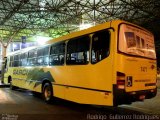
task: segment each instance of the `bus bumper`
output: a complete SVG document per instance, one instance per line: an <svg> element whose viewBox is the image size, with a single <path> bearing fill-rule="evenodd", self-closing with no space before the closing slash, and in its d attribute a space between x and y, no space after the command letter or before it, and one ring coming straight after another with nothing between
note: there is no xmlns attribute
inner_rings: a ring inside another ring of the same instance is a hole
<svg viewBox="0 0 160 120"><path fill-rule="evenodd" d="M126 92L124 88L124 90L120 89L117 89L117 87L115 84L113 87L113 106L117 106L123 104L131 104L132 102L139 101L143 101L145 99L149 99L155 97L157 93L157 86L155 89L151 89L138 91Z"/></svg>

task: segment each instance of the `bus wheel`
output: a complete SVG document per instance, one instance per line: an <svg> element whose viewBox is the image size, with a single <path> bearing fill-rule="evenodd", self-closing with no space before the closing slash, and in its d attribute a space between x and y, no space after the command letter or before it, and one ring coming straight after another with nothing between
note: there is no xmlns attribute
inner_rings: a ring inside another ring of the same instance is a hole
<svg viewBox="0 0 160 120"><path fill-rule="evenodd" d="M43 87L43 99L44 99L46 103L51 103L53 96L53 92L51 84L47 83L45 83Z"/></svg>

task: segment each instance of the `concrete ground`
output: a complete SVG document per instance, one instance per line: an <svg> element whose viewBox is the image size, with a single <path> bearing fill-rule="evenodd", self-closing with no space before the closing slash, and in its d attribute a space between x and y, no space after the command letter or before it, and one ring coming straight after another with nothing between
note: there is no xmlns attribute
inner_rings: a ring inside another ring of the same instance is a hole
<svg viewBox="0 0 160 120"><path fill-rule="evenodd" d="M158 94L155 98L148 100L143 101L145 102L138 102L134 103L131 105L123 105L116 107L108 107L100 106L86 105L78 104L71 102L59 99L55 99L57 100L51 104L47 104L42 100L40 96L34 96L30 91L19 89L13 91L8 88L0 88L0 120L93 120L112 119L121 118L126 119L128 120L130 118L134 119L138 119L140 115L141 116L143 117L149 114L150 119L152 117L156 120L160 119L160 90L158 90Z"/></svg>
<svg viewBox="0 0 160 120"><path fill-rule="evenodd" d="M127 108L133 110L139 111L147 114L156 114L160 115L160 90L159 88L156 96L157 97L155 97L151 99L147 99L142 102L135 102L130 105L123 105L120 107Z"/></svg>

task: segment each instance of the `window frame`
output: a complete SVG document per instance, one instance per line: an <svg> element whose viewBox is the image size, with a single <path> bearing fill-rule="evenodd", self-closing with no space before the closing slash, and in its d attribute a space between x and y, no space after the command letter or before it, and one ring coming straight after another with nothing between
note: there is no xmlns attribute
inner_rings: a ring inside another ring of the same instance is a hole
<svg viewBox="0 0 160 120"><path fill-rule="evenodd" d="M29 51L20 53L20 57L21 65L18 67L25 67L29 65L27 65L28 63L28 52ZM26 59L26 62L24 66L22 61L25 59ZM23 57L26 57L22 59L21 56L24 55Z"/></svg>
<svg viewBox="0 0 160 120"><path fill-rule="evenodd" d="M20 54L19 53L14 55L13 56L13 62L12 67L20 67ZM18 59L14 59L17 58L14 56L18 56ZM16 62L17 65L15 65Z"/></svg>

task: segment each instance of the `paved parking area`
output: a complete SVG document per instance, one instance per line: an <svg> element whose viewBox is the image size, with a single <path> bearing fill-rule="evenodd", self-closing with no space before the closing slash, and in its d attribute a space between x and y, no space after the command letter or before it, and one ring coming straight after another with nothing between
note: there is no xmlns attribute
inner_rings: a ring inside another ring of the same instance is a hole
<svg viewBox="0 0 160 120"><path fill-rule="evenodd" d="M147 99L142 102L135 102L131 104L133 105L122 105L122 107L123 107L134 110L144 112L142 113L151 114L156 114L160 115L160 90L159 88L156 96L157 97L155 97L151 99Z"/></svg>
<svg viewBox="0 0 160 120"><path fill-rule="evenodd" d="M123 116L121 117L129 116L133 119L138 115L142 115L142 116L150 114L151 117L156 116L154 115L160 115L160 90L158 90L158 94L155 98L148 100L143 101L145 102L138 102L134 103L131 105L122 105L115 108L115 107L94 106L90 105L86 105L78 104L71 102L59 99L58 99L54 102L51 104L47 104L39 97L41 96L36 97L29 91L24 90L20 89L16 90L13 91L8 88L0 88L0 116L1 114L0 119L5 120L8 118L16 120L68 120L88 120L99 119L96 117L99 117L105 119L111 119L116 116ZM160 116L159 116L154 120L160 119Z"/></svg>

